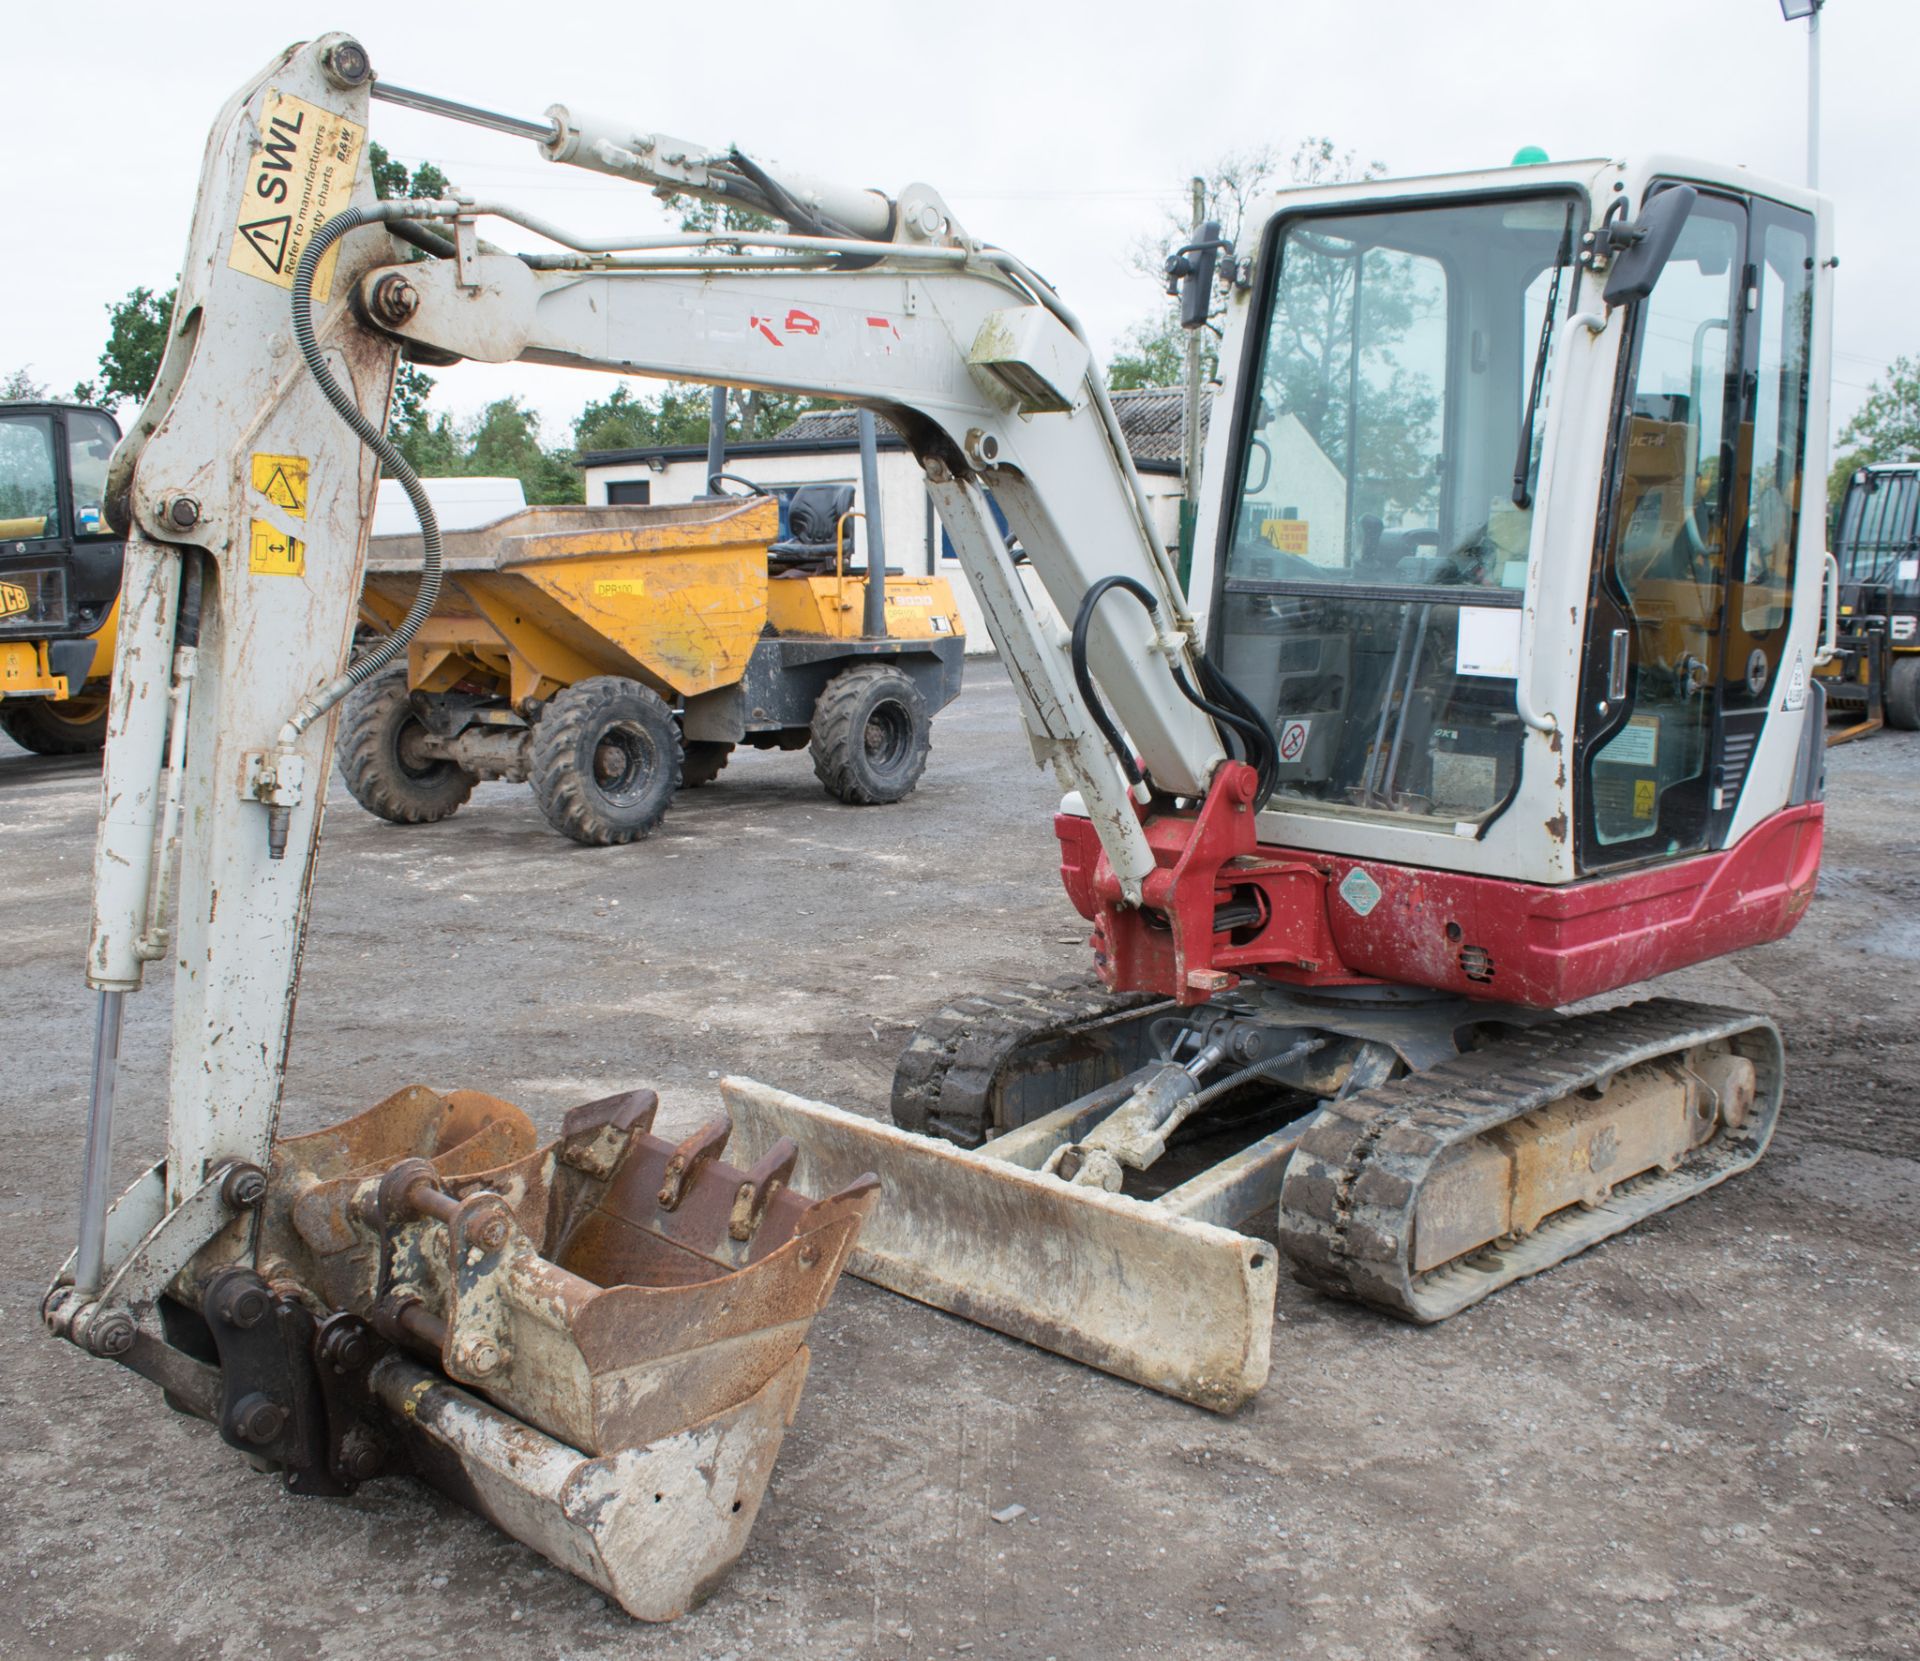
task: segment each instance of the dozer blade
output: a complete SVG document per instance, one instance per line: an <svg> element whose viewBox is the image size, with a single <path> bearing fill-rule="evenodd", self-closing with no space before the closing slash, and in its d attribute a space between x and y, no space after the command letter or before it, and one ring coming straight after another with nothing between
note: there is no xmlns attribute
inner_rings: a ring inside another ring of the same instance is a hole
<svg viewBox="0 0 1920 1661"><path fill-rule="evenodd" d="M1178 1190L1154 1203L1065 1182L1007 1158L1016 1142L1035 1165L1058 1137L1019 1134L971 1151L748 1080L726 1079L721 1091L741 1146L751 1158L784 1143L800 1148L794 1180L817 1188L877 1174L885 1201L863 1232L848 1267L863 1279L1170 1395L1222 1412L1230 1412L1259 1390L1268 1375L1277 1271L1273 1247L1194 1214L1204 1209L1230 1214L1244 1201L1227 1192L1237 1176L1265 1177L1275 1189L1289 1143L1261 1147L1253 1159L1209 1182L1205 1195Z"/></svg>
<svg viewBox="0 0 1920 1661"><path fill-rule="evenodd" d="M574 1109L557 1141L541 1146L520 1110L484 1095L411 1088L340 1126L277 1143L256 1214L222 1233L157 1302L165 1337L142 1329L122 1358L166 1387L173 1404L212 1417L229 1443L280 1467L295 1492L337 1495L376 1475L411 1471L650 1621L671 1620L702 1599L742 1551L807 1372L806 1332L831 1292L878 1191L863 1175L817 1202L792 1186L794 1149L767 1145L747 1167L722 1160L731 1128L721 1119L675 1145L650 1134L656 1098L640 1091Z"/></svg>

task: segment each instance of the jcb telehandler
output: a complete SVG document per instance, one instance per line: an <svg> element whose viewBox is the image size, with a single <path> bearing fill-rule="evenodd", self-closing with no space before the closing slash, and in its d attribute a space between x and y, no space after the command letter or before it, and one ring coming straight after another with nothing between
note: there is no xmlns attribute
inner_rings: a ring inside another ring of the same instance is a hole
<svg viewBox="0 0 1920 1661"><path fill-rule="evenodd" d="M1831 709L1858 718L1827 735L1829 745L1863 737L1885 726L1904 731L1920 730L1920 459L1862 466L1849 481L1838 512L1832 551L1838 620L1836 648L1817 668Z"/></svg>
<svg viewBox="0 0 1920 1661"><path fill-rule="evenodd" d="M1189 598L1175 579L1084 334L1061 298L1015 256L970 237L933 189L846 190L568 108L505 117L378 81L360 44L339 34L287 51L235 95L215 126L160 383L114 466L112 506L130 531L88 974L102 996L79 1245L44 1304L53 1332L140 1371L307 1492L412 1467L643 1613L672 1614L737 1552L799 1383L800 1334L850 1251L856 1272L1165 1391L1227 1411L1265 1379L1279 1256L1316 1287L1418 1320L1436 1320L1746 1168L1764 1152L1782 1100L1782 1042L1766 1018L1662 998L1572 1017L1557 1009L1791 930L1811 900L1822 839L1817 642L1832 250L1826 202L1735 168L1651 155L1295 191L1263 206L1243 247L1209 236L1181 254L1184 319L1203 322L1216 280L1228 304ZM334 706L392 662L431 611L441 551L430 505L381 428L399 354L582 366L838 397L882 412L913 448L1020 696L1033 749L1068 791L1053 829L1100 984L962 998L915 1036L894 1085L895 1125L731 1080L737 1168L718 1163L726 1127L666 1147L633 1097L580 1109L548 1147L490 1097L408 1090L330 1132L274 1139ZM786 230L584 239L495 202L374 200L363 155L371 98L531 136L552 160L755 209ZM178 959L167 1154L114 1204L107 1183L120 999L160 955ZM425 530L421 594L389 639L345 669L377 466L408 484ZM186 814L177 940L167 925L164 849ZM1053 602L1035 604L1010 561L988 487ZM542 251L507 253L478 239L483 219L533 227ZM298 515L267 488L290 461L307 480ZM1201 1131L1169 1188L1160 1156Z"/></svg>

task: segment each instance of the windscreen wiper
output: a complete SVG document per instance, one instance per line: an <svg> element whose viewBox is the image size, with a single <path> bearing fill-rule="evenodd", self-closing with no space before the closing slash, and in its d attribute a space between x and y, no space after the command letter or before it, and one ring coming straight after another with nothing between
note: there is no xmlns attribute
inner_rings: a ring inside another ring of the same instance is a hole
<svg viewBox="0 0 1920 1661"><path fill-rule="evenodd" d="M1555 323L1562 274L1571 261L1574 206L1569 203L1562 241L1557 257L1547 297L1541 332L1531 372L1528 400L1517 451L1511 499L1516 508L1529 509L1533 503L1529 487L1534 432Z"/></svg>

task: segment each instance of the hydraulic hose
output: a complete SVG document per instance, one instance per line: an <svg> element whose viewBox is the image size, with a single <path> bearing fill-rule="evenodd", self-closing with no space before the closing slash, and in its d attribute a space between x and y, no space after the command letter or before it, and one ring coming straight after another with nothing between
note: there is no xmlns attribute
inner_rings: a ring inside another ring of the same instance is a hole
<svg viewBox="0 0 1920 1661"><path fill-rule="evenodd" d="M1196 689L1178 660L1170 660L1170 674L1183 696L1225 730L1257 773L1256 811L1263 809L1277 785L1278 744L1271 725L1244 694L1196 650L1194 658L1202 689ZM1088 640L1093 613L1102 597L1115 588L1126 592L1144 607L1157 630L1160 618L1159 601L1145 585L1130 577L1115 574L1090 585L1076 612L1071 639L1071 663L1076 684L1096 724L1114 752L1130 785L1141 785L1145 778L1093 684L1088 659Z"/></svg>
<svg viewBox="0 0 1920 1661"><path fill-rule="evenodd" d="M1145 585L1130 577L1116 575L1097 580L1086 592L1077 611L1071 637L1071 664L1076 684L1096 724L1115 755L1130 786L1140 786L1144 781L1143 773L1093 685L1088 658L1088 637L1093 613L1100 599L1111 590L1118 587L1133 596L1146 610L1157 629L1159 603Z"/></svg>
<svg viewBox="0 0 1920 1661"><path fill-rule="evenodd" d="M433 204L414 202L390 202L349 209L328 219L309 240L296 265L290 297L294 338L310 373L332 407L379 460L385 475L400 482L417 514L422 531L423 553L420 583L411 606L398 628L377 642L325 688L303 700L281 732L280 745L286 748L355 688L386 668L406 647L434 609L441 588L442 542L436 515L418 475L381 427L368 419L352 396L336 380L317 341L312 312L312 285L319 262L339 239L364 225L408 218Z"/></svg>

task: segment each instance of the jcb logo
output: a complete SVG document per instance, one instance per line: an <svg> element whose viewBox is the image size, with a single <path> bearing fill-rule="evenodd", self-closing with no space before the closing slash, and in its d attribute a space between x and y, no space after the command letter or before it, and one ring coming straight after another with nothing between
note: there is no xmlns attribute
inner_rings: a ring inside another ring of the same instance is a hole
<svg viewBox="0 0 1920 1661"><path fill-rule="evenodd" d="M0 618L12 617L31 610L32 601L27 589L19 584L0 581Z"/></svg>

